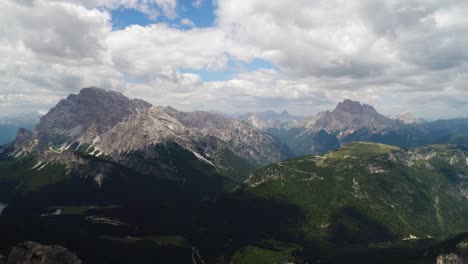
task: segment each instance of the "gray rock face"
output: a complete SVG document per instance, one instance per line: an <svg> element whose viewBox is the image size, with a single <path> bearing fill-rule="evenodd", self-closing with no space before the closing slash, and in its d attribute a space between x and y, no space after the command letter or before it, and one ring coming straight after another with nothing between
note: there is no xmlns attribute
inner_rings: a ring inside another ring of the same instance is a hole
<svg viewBox="0 0 468 264"><path fill-rule="evenodd" d="M132 100L117 92L107 91L97 88L86 88L81 90L79 94L72 94L67 98L62 100L43 117L37 127L37 135L40 147L45 148L49 145L56 146L68 141L77 141L81 143L91 144L97 138L101 136L119 122L125 117L151 107L150 104L141 100Z"/></svg>
<svg viewBox="0 0 468 264"><path fill-rule="evenodd" d="M260 164L265 164L285 158L287 154L278 142L269 135L242 121L228 118L207 112L181 112L171 108L153 107L144 111L130 116L112 128L103 138L102 143L95 146L97 150L116 158L122 154L137 151L145 152L152 146L174 142L180 146L192 152L200 158L209 160L223 149L228 149L241 158Z"/></svg>
<svg viewBox="0 0 468 264"><path fill-rule="evenodd" d="M155 107L148 109L124 119L124 120L116 125L103 136L103 142L97 147L104 152L115 156L124 153L135 151L144 150L151 145L155 145L166 142L176 142L180 145L186 147L190 147L192 142L196 140L196 136L192 133L182 124L176 119L160 109Z"/></svg>
<svg viewBox="0 0 468 264"><path fill-rule="evenodd" d="M73 253L69 251L65 248L58 246L45 246L37 243L31 242L25 242L15 247L14 247L8 257L6 264L82 264L81 260Z"/></svg>
<svg viewBox="0 0 468 264"><path fill-rule="evenodd" d="M468 264L468 259L458 255L458 254L453 253L449 253L447 254L443 254L438 256L436 262L436 264Z"/></svg>
<svg viewBox="0 0 468 264"><path fill-rule="evenodd" d="M307 132L316 132L322 130L324 130L332 134L337 134L338 139L342 140L347 136L357 131L366 130L370 133L377 133L385 129L398 127L401 123L378 113L372 106L366 104L362 105L358 102L349 100L344 101L339 103L333 111L326 111L305 120L297 126L305 128Z"/></svg>
<svg viewBox="0 0 468 264"><path fill-rule="evenodd" d="M33 150L36 146L37 142L34 141L34 133L23 128L20 128L17 133L16 139L15 142L15 147L29 152Z"/></svg>
<svg viewBox="0 0 468 264"><path fill-rule="evenodd" d="M217 138L224 142L229 149L238 156L247 160L254 161L259 164L266 164L283 159L288 157L289 153L278 141L271 136L257 128L243 121L229 118L208 112L199 111L191 112L181 112L171 108L165 108L164 110L178 120L182 124L195 134L198 134L205 138L212 137Z"/></svg>

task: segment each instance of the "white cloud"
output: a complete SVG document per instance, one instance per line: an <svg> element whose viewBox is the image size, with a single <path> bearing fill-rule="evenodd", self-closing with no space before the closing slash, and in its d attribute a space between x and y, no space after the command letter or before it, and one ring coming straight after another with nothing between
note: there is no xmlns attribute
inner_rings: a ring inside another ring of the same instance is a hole
<svg viewBox="0 0 468 264"><path fill-rule="evenodd" d="M173 18L177 16L176 12L177 2L176 0L50 0L53 1L57 1L61 2L66 1L76 4L80 4L88 8L94 8L103 7L111 10L120 8L133 9L137 10L147 15L152 19L156 19L157 16L163 15L168 17Z"/></svg>
<svg viewBox="0 0 468 264"><path fill-rule="evenodd" d="M185 26L192 27L196 26L195 25L194 22L187 18L183 18L182 20L181 18L181 24Z"/></svg>
<svg viewBox="0 0 468 264"><path fill-rule="evenodd" d="M109 13L94 9L90 10L78 5L40 0L28 2L1 1L0 10L8 10L0 15L0 24L9 26L0 27L0 55L2 59L0 66L0 111L5 113L12 112L21 112L28 109L49 107L60 98L85 86L94 85L102 85L107 88L115 88L122 87L121 73L115 70L105 40L111 29Z"/></svg>
<svg viewBox="0 0 468 264"><path fill-rule="evenodd" d="M466 78L460 78L460 74L466 69L468 54L465 48L468 43L468 22L465 15L468 10L468 3L462 0L440 1L431 0L397 1L353 1L333 0L329 1L309 0L288 1L284 0L273 1L261 0L254 1L244 0L218 0L218 26L226 32L232 44L231 54L237 59L249 61L256 57L272 62L287 75L288 79L297 80L304 78L315 78L318 84L327 92L336 90L347 91L349 97L359 98L364 91L372 91L374 98L380 98L385 110L391 111L398 110L403 104L410 105L412 111L425 115L429 112L411 103L412 98L424 98L434 103L445 105L446 110L436 113L440 115L450 115L457 111L463 113L461 109L455 110L454 102L458 101L458 93L448 91L456 84L459 89L466 90ZM400 98L386 104L385 98ZM443 98L432 95L446 94ZM392 109L393 102L399 105Z"/></svg>
<svg viewBox="0 0 468 264"><path fill-rule="evenodd" d="M0 38L0 111L11 112L48 108L60 98L83 87L93 85L127 92L131 96L143 98L156 104L169 104L186 110L210 108L233 112L272 109L279 110L286 109L296 113L307 114L332 107L339 100L350 98L373 104L384 113L412 112L425 117L436 116L441 117L466 115L468 90L468 18L468 2L461 0L440 1L436 0L347 1L341 0L216 0L216 21L214 27L196 28L190 19L178 17L176 0L7 0L0 2L1 17ZM186 30L162 23L144 26L135 25L113 31L109 11L121 8L135 9L153 18L163 15L172 19L179 18L181 24L190 27ZM190 71L222 71L239 62L249 62L260 59L273 63L276 69L261 69L249 72L244 69L229 81L204 82L201 76ZM195 0L193 6L200 6L203 1Z"/></svg>
<svg viewBox="0 0 468 264"><path fill-rule="evenodd" d="M193 2L193 6L197 8L200 8L203 4L203 0L194 0Z"/></svg>
<svg viewBox="0 0 468 264"><path fill-rule="evenodd" d="M180 68L217 70L221 70L226 67L228 60L225 43L224 33L216 29L210 28L204 29L194 28L186 31L180 29L172 28L165 24L156 24L143 27L138 25L134 25L118 31L111 32L107 41L109 49L113 55L113 59L118 70L146 81L150 81L154 78L173 78L173 72Z"/></svg>

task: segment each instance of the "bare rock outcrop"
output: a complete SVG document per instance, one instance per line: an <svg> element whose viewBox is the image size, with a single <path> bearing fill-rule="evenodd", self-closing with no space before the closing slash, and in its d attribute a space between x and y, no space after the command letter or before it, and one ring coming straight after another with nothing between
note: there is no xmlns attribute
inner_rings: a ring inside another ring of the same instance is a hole
<svg viewBox="0 0 468 264"><path fill-rule="evenodd" d="M82 262L76 255L65 248L60 246L47 246L43 245L33 242L24 242L13 248L8 257L6 264L82 264Z"/></svg>
<svg viewBox="0 0 468 264"><path fill-rule="evenodd" d="M448 253L446 254L442 254L437 257L436 264L468 264L468 259L455 253Z"/></svg>

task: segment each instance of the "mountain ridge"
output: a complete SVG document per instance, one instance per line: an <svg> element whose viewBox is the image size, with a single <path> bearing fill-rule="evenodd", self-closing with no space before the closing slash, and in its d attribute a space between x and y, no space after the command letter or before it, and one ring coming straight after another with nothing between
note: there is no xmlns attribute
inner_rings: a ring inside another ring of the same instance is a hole
<svg viewBox="0 0 468 264"><path fill-rule="evenodd" d="M30 169L39 170L58 164L63 165L67 174L77 174L92 179L100 186L111 178L108 174L115 170L87 168L97 162L105 168L113 165L109 161L143 174L166 180L185 182L196 171L210 179L218 173L221 180L228 182L240 182L253 167L267 164L288 157L288 151L273 137L243 121L228 118L206 112L181 112L171 108L155 107L144 101L137 99L130 99L117 92L108 92L99 88L92 87L83 89L77 94L73 94L62 100L45 115L33 131L22 129L18 131L16 141L0 149L3 154L7 153L10 158L20 159L32 156L36 162ZM86 176L82 171L89 172Z"/></svg>

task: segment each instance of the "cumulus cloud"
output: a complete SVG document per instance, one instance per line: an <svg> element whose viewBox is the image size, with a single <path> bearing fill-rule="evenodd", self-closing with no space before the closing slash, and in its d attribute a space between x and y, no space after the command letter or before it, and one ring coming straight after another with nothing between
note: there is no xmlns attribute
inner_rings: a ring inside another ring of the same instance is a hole
<svg viewBox="0 0 468 264"><path fill-rule="evenodd" d="M1 109L4 113L13 112L19 112L36 107L40 109L51 106L59 98L82 87L92 85L101 85L107 88L122 87L121 74L115 69L105 41L111 29L109 13L65 2L43 1L1 1L0 10L6 10L0 18L0 23L5 26L0 27L0 55L2 59L0 66L0 87Z"/></svg>
<svg viewBox="0 0 468 264"><path fill-rule="evenodd" d="M468 109L465 103L468 93L468 17L468 2L461 0L393 0L389 1L299 0L216 0L216 21L212 27L198 28L189 19L177 17L177 0L8 0L0 2L2 12L0 32L0 111L18 112L22 109L46 108L68 93L90 85L127 92L130 96L143 98L155 104L172 105L185 110L202 109L219 109L232 112L274 109L306 114L330 108L340 100L349 98L375 105L377 109L385 113L411 112L424 117L446 117L464 115ZM164 16L185 26L185 30L170 23L156 23L144 26L131 25L119 30L112 29L110 11L117 9L134 9L153 18ZM197 72L222 72L238 64L249 64L258 58L274 65L276 69L241 70L228 80L206 82ZM204 1L192 1L194 7L200 7Z"/></svg>
<svg viewBox="0 0 468 264"><path fill-rule="evenodd" d="M344 1L340 0L322 1L317 0L289 1L277 1L219 0L218 5L218 26L228 33L228 38L233 42L231 54L238 59L248 61L254 58L260 58L272 62L290 78L297 79L314 77L322 84L323 89L330 91L337 90L347 91L350 97L359 99L364 91L372 90L375 97L379 97L385 111L395 111L384 98L399 97L396 103L411 105L411 110L420 114L427 114L427 112L411 103L414 98L424 98L431 102L445 105L446 109L438 113L457 112L451 109L457 99L455 92L447 93L455 84L459 91L466 88L465 78L460 76L466 67L467 52L464 48L467 44L468 22L465 15L468 10L468 2L460 0L442 1L425 0L403 1ZM429 96L446 93L445 97Z"/></svg>
<svg viewBox="0 0 468 264"><path fill-rule="evenodd" d="M208 28L204 29L196 28L185 30L170 27L165 24L155 24L144 27L137 25L130 26L122 30L111 32L107 41L108 47L113 55L113 59L117 68L121 71L148 81L156 77L166 76L172 78L174 70L181 68L217 70L221 70L226 67L228 60L226 53L225 37L223 32L214 28Z"/></svg>
<svg viewBox="0 0 468 264"><path fill-rule="evenodd" d="M147 15L152 19L156 19L157 17L162 15L171 18L177 17L176 11L177 1L175 0L50 0L53 1L61 1L59 2L67 1L75 4L79 4L91 9L96 8L105 8L110 10L119 9L133 9L141 12Z"/></svg>
<svg viewBox="0 0 468 264"><path fill-rule="evenodd" d="M196 26L195 25L194 22L187 18L183 18L182 20L181 18L181 24L185 26L192 27Z"/></svg>

